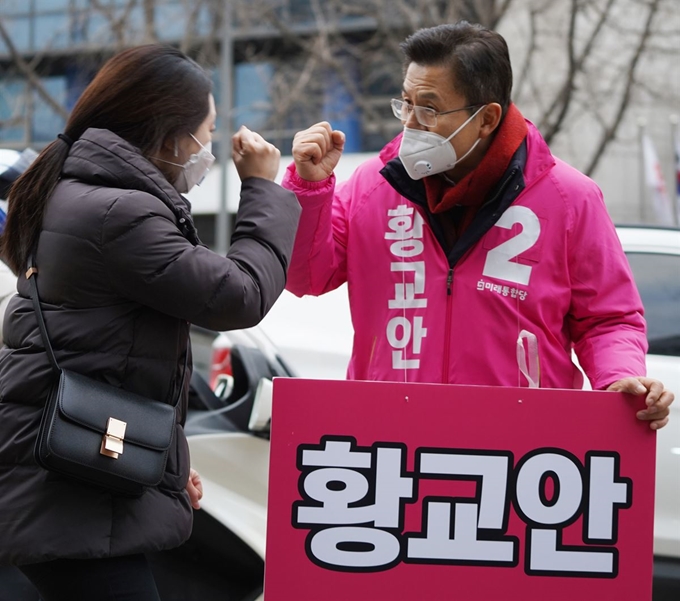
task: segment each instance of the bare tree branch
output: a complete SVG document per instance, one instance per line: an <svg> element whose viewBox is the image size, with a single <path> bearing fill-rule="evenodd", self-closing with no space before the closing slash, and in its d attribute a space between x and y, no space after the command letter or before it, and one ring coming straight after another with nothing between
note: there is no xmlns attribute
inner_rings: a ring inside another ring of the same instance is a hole
<svg viewBox="0 0 680 601"><path fill-rule="evenodd" d="M26 62L16 48L4 25L2 19L0 19L0 36L7 47L12 60L19 70L26 78L30 86L37 92L40 97L56 114L65 119L68 119L68 112L51 96L42 83L34 70Z"/></svg>
<svg viewBox="0 0 680 601"><path fill-rule="evenodd" d="M605 150L614 138L625 113L629 105L632 91L636 81L636 70L639 62L643 54L652 30L652 24L655 16L658 10L660 0L651 0L649 4L649 8L644 28L640 35L639 41L634 54L630 62L624 89L619 101L615 116L610 126L605 129L585 171L586 175L591 175L597 166Z"/></svg>
<svg viewBox="0 0 680 601"><path fill-rule="evenodd" d="M195 31L199 14L203 6L202 0L191 2L185 1L184 5L188 12L187 21L184 35L180 44L180 48L184 53L188 52L193 40L196 36Z"/></svg>
<svg viewBox="0 0 680 601"><path fill-rule="evenodd" d="M137 6L137 0L128 0L121 10L119 5L106 3L105 5L99 0L90 0L93 7L99 11L109 22L113 34L115 39L115 45L117 49L123 48L127 43L127 35L129 27L129 20L132 10Z"/></svg>
<svg viewBox="0 0 680 601"><path fill-rule="evenodd" d="M541 120L538 125L549 145L560 130L570 107L570 102L573 95L576 75L583 69L584 63L591 55L593 47L601 32L604 25L612 10L616 0L608 0L605 8L601 11L599 19L577 59L574 50L574 31L578 8L577 0L572 0L569 39L569 70L565 82ZM557 117L550 123L550 116L561 106Z"/></svg>
<svg viewBox="0 0 680 601"><path fill-rule="evenodd" d="M155 18L156 0L142 0L142 4L144 19L144 40L148 43L157 41L157 37L155 29Z"/></svg>
<svg viewBox="0 0 680 601"><path fill-rule="evenodd" d="M561 109L555 121L543 134L548 144L560 126L566 115L569 109L574 89L574 82L577 72L577 64L575 56L575 43L577 14L579 9L578 4L578 0L571 0L571 5L568 36L567 37L567 47L568 69L565 83L559 96L559 104L561 104ZM542 130L546 126L542 122L539 126Z"/></svg>
<svg viewBox="0 0 680 601"><path fill-rule="evenodd" d="M521 96L525 85L528 80L533 58L536 54L537 46L537 25L536 21L537 13L536 9L531 9L529 13L529 41L520 73L519 78L516 78L517 82L514 94L517 96Z"/></svg>

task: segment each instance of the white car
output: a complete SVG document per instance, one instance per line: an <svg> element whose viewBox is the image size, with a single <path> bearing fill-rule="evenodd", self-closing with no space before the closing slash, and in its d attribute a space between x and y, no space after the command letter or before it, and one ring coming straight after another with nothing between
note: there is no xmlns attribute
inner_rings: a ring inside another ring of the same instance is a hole
<svg viewBox="0 0 680 601"><path fill-rule="evenodd" d="M618 234L628 258L645 307L648 330L649 349L647 357L647 374L662 381L667 388L675 392L677 401L671 406L670 423L657 433L657 451L654 537L655 571L655 601L662 590L671 589L676 596L680 591L680 229L637 227L617 227Z"/></svg>
<svg viewBox="0 0 680 601"><path fill-rule="evenodd" d="M207 407L195 409L187 424L193 466L202 474L205 491L203 509L196 513L196 529L187 551L177 551L183 559L170 566L187 566L189 556L202 566L211 561L218 565L222 583L214 586L222 593L227 586L235 600L261 601L265 538L269 445L266 433L267 401L271 402L271 388L260 385L260 379L294 374L310 378L343 378L351 347L352 333L346 291L342 289L319 298L297 299L286 293L258 328L221 334L214 340L210 361L197 350L196 363L210 373L211 384L219 394L212 400L208 390L203 402ZM680 230L643 227L618 227L617 231L627 254L645 305L649 334L648 375L659 379L680 396ZM670 424L658 432L654 544L655 562L654 601L679 598L680 588L680 403L679 399L673 406ZM160 572L167 574L167 555L155 559ZM224 597L203 589L199 598L205 601ZM266 408L250 414L258 393ZM243 589L234 590L234 579L240 575L246 582ZM160 579L161 592L172 588Z"/></svg>

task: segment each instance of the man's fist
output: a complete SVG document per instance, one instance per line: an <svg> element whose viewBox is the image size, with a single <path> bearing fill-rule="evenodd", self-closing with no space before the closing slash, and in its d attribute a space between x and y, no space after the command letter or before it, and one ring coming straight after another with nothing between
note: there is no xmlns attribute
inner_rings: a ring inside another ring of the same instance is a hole
<svg viewBox="0 0 680 601"><path fill-rule="evenodd" d="M320 181L328 178L336 167L344 148L345 138L344 133L338 130L333 130L328 122L320 122L305 130L296 133L293 140L292 153L298 175L303 179L309 181Z"/></svg>

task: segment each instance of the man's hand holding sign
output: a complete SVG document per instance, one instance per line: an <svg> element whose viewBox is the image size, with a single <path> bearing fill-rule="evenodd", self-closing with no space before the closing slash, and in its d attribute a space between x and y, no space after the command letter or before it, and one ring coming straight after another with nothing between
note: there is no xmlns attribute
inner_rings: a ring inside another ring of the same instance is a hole
<svg viewBox="0 0 680 601"><path fill-rule="evenodd" d="M628 377L614 383L607 388L608 391L622 392L630 394L639 395L646 394L645 401L646 408L637 412L637 418L644 421L649 421L649 427L652 429L658 429L667 425L669 420L670 406L674 399L674 393L665 389L664 385L660 382L651 378L643 377Z"/></svg>

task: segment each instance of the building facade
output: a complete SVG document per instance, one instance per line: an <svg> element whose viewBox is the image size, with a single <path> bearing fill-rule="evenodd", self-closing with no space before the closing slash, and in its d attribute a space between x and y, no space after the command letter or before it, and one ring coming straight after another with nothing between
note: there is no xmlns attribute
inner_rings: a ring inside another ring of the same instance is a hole
<svg viewBox="0 0 680 601"><path fill-rule="evenodd" d="M224 39L221 25L222 3L210 0L0 0L0 117L0 146L10 148L43 147L63 128L66 115L103 62L118 49L155 40L179 46L213 73L216 102L220 102L219 48ZM370 81L373 61L341 51L326 66L317 61L313 64L307 90L296 90L297 96L283 109L281 98L291 99L299 72L310 66L304 43L318 32L319 24L308 0L238 2L232 2L230 35L234 60L231 91L231 130L243 124L260 132L287 153L295 131L325 118L347 133L347 151L354 152L377 150L399 130L399 123L390 116L389 98L400 93L398 57L388 66L397 70L397 78ZM353 37L358 44L377 28L365 18L339 15L335 25L351 46ZM376 123L375 111L365 120L357 100L361 96L361 104L381 108L381 123ZM215 145L219 154L219 137ZM334 50L330 45L322 51Z"/></svg>

